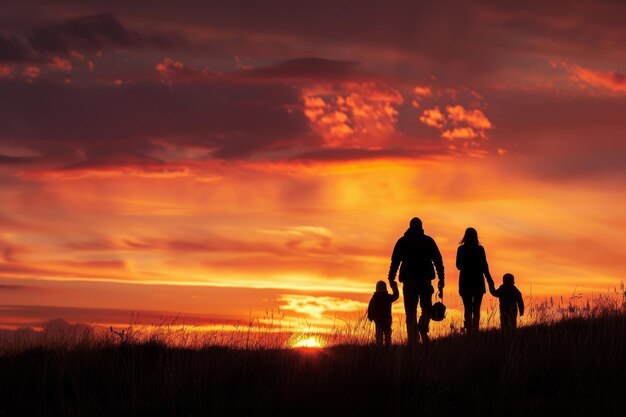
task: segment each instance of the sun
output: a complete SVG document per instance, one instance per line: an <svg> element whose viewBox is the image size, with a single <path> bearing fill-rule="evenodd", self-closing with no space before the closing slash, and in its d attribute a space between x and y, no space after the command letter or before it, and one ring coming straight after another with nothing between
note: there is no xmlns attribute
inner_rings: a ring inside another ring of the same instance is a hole
<svg viewBox="0 0 626 417"><path fill-rule="evenodd" d="M307 337L300 337L292 341L288 344L292 348L310 348L317 349L325 347L325 343L320 337L316 336L309 336Z"/></svg>

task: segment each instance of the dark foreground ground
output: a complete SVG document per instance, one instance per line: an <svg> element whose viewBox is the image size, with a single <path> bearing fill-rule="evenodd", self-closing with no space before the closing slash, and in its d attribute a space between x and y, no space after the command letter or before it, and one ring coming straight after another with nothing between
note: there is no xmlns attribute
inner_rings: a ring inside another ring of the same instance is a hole
<svg viewBox="0 0 626 417"><path fill-rule="evenodd" d="M516 415L589 416L626 415L626 318L623 314L591 319L573 319L549 326L536 326L520 329L513 339L504 338L494 330L471 338L459 335L434 341L429 347L410 350L400 345L386 351L367 346L340 346L319 351L280 350L244 350L213 348L198 350L169 348L155 343L136 345L39 349L0 357L0 416L349 416Z"/></svg>

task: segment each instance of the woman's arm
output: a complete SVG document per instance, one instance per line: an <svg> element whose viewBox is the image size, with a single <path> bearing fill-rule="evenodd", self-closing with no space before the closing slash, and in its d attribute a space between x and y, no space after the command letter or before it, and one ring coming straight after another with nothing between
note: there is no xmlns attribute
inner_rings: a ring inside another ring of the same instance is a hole
<svg viewBox="0 0 626 417"><path fill-rule="evenodd" d="M483 270L485 277L487 280L489 287L490 288L495 287L495 284L490 273L485 251L483 246L482 250L484 259L484 270Z"/></svg>
<svg viewBox="0 0 626 417"><path fill-rule="evenodd" d="M489 285L489 291L491 295L497 298L501 297L500 296L500 292L495 288L495 283L494 285L493 283Z"/></svg>

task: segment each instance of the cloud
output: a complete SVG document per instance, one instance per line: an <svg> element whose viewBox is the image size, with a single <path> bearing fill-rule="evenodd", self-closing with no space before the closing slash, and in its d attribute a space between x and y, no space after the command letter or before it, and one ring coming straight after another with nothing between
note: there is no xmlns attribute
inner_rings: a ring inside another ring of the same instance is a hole
<svg viewBox="0 0 626 417"><path fill-rule="evenodd" d="M362 148L379 148L383 146L387 137L395 133L398 120L398 107L404 103L404 98L398 90L386 84L373 82L347 82L328 87L321 85L304 89L304 113L311 123L312 129L322 137L328 147L345 147L350 146Z"/></svg>
<svg viewBox="0 0 626 417"><path fill-rule="evenodd" d="M66 59L62 58L58 56L54 56L50 62L46 64L47 67L51 69L59 71L68 73L71 72L73 67L70 61Z"/></svg>
<svg viewBox="0 0 626 417"><path fill-rule="evenodd" d="M34 80L39 78L41 74L41 69L38 67L34 65L28 65L23 69L22 74L24 77L30 80Z"/></svg>
<svg viewBox="0 0 626 417"><path fill-rule="evenodd" d="M155 65L153 73L158 77L132 79L127 82L62 84L48 80L27 85L17 80L5 80L6 102L0 103L0 120L4 127L0 140L24 147L60 166L24 174L23 178L83 178L87 176L135 175L166 176L186 175L190 172L183 161L171 160L168 151L177 148L204 149L204 158L243 159L266 154L279 159L309 159L317 152L327 149L358 149L372 151L353 155L362 160L367 156L381 157L387 149L390 154L399 154L403 147L409 156L420 155L420 141L410 141L410 133L399 131L400 118L413 116L401 114L405 100L402 90L384 82L372 80L364 81L326 82L352 70L354 63L306 58L246 71L221 73L166 57ZM303 74L298 85L279 77L282 71L292 78L310 62L325 69ZM345 159L351 152L335 153ZM63 110L52 103L67 103ZM425 144L432 154L432 143ZM57 60L58 65L63 66L64 61ZM331 76L336 68L337 76Z"/></svg>
<svg viewBox="0 0 626 417"><path fill-rule="evenodd" d="M14 156L4 155L0 154L0 165L11 165L26 164L40 161L40 158L34 157L30 157Z"/></svg>
<svg viewBox="0 0 626 417"><path fill-rule="evenodd" d="M174 59L168 57L163 59L163 61L157 64L155 68L160 77L166 82L171 84L173 81L180 82L191 82L204 81L215 76L220 75L206 68L198 68L184 64L183 62L174 60Z"/></svg>
<svg viewBox="0 0 626 417"><path fill-rule="evenodd" d="M450 130L446 130L441 133L441 137L452 140L455 139L473 139L479 136L475 130L470 127L465 127L461 128L455 128Z"/></svg>
<svg viewBox="0 0 626 417"><path fill-rule="evenodd" d="M426 125L439 129L441 137L449 140L460 139L467 140L486 137L486 131L492 129L493 125L491 122L481 110L475 109L466 110L462 105L457 104L455 105L447 105L445 114L437 107L425 110L420 117L420 121Z"/></svg>
<svg viewBox="0 0 626 417"><path fill-rule="evenodd" d="M415 86L413 90L416 96L421 97L428 97L432 96L432 91L431 87L427 86Z"/></svg>
<svg viewBox="0 0 626 417"><path fill-rule="evenodd" d="M396 148L376 149L342 148L324 149L302 153L294 156L288 162L343 162L356 161L379 160L390 160L411 159L436 155L440 155L442 152L441 146L424 140L419 143L419 146Z"/></svg>
<svg viewBox="0 0 626 417"><path fill-rule="evenodd" d="M557 64L558 65L565 69L569 75L570 79L584 86L589 86L604 92L619 94L626 94L626 77L623 73L615 72L603 72L594 70L577 65L564 63Z"/></svg>
<svg viewBox="0 0 626 417"><path fill-rule="evenodd" d="M373 1L367 9L354 0L349 0L343 4L344 13L337 14L335 2L324 0L305 6L271 0L258 5L253 2L225 4L217 8L206 2L193 1L181 8L160 8L145 0L139 0L131 3L115 2L108 5L114 19L134 23L145 33L159 33L165 28L183 34L188 43L179 48L181 58L194 56L206 63L205 57L221 61L221 69L233 64L233 57L254 64L306 55L338 58L347 62L361 62L386 72L389 77L410 79L412 84L424 85L415 76L424 78L433 75L443 81L458 81L462 84L503 82L509 79L511 67L533 76L528 68L549 56L574 62L586 62L599 58L616 63L624 61L623 29L618 17L623 14L618 2L582 1L573 6L563 0L549 2L527 2L522 6L489 0L469 3L458 0L423 5L408 1L400 1L390 5L381 0ZM41 0L28 0L28 5L5 11L7 21L24 14L28 7L44 15L64 17L69 9L73 13L90 14L103 10L101 4L94 0L83 1L78 5L67 0L60 0L53 6ZM290 67L274 69L277 73L289 76ZM176 36L164 35L165 42L176 42ZM325 64L307 63L323 72ZM116 43L124 45L127 37L121 36ZM296 61L296 78L302 74Z"/></svg>
<svg viewBox="0 0 626 417"><path fill-rule="evenodd" d="M138 327L146 325L156 325L176 319L177 323L188 325L232 324L237 318L228 318L217 315L211 317L195 314L181 313L174 311L161 311L147 310L139 311L130 309L98 308L64 306L32 305L0 305L0 317L4 324L25 325L36 328L41 326L42 330L36 332L42 335L46 335L58 337L75 335L79 335L99 325L109 326L109 324L125 326L135 323ZM19 319L20 320L12 323L10 319ZM91 323L89 326L83 323Z"/></svg>
<svg viewBox="0 0 626 417"><path fill-rule="evenodd" d="M92 270L127 270L127 266L125 261L121 260L114 259L110 260L101 260L83 260L85 261L70 260L56 261L55 265L63 268L67 268L71 270L77 270L82 272Z"/></svg>
<svg viewBox="0 0 626 417"><path fill-rule="evenodd" d="M285 303L279 307L283 310L288 310L308 316L315 319L321 318L328 313L352 313L363 310L367 307L366 303L350 299L325 296L316 296L292 294L283 294L279 300Z"/></svg>
<svg viewBox="0 0 626 417"><path fill-rule="evenodd" d="M14 72L14 69L12 65L4 64L0 64L0 79L4 78L8 78L12 76Z"/></svg>
<svg viewBox="0 0 626 417"><path fill-rule="evenodd" d="M181 252L190 253L224 253L229 252L241 254L245 253L271 255L286 257L290 256L325 255L333 256L338 249L347 255L370 255L375 253L368 249L338 245L331 231L323 227L311 226L297 226L287 228L261 229L253 233L247 239L211 234L201 239L191 239L179 238L175 239L142 237L118 237L114 239L100 239L68 242L66 247L74 251L98 252L137 251L158 251L169 252L173 254ZM116 261L102 261L107 265L112 262L112 266L124 267ZM63 263L72 264L71 260Z"/></svg>
<svg viewBox="0 0 626 417"><path fill-rule="evenodd" d="M454 106L447 106L446 108L448 120L452 123L457 125L460 124L465 124L474 129L485 130L492 129L493 125L480 109L467 110L460 105L456 105Z"/></svg>
<svg viewBox="0 0 626 417"><path fill-rule="evenodd" d="M447 105L448 117L436 106L423 112L421 118L405 101L418 94L423 99L439 100L443 92L432 87L406 88L378 80L338 81L346 71L353 71L354 63L306 58L245 71L219 72L168 57L155 64L151 73L142 73L126 82L81 82L65 85L50 79L26 84L17 80L4 80L4 90L9 100L0 103L0 121L4 127L0 140L12 146L18 143L47 161L44 169L24 171L21 178L70 179L127 175L158 177L186 176L192 173L188 160L180 160L178 149L195 149L196 158L239 159L251 158L289 161L320 160L345 160L351 155L360 160L381 158L387 155L400 158L448 153L446 146L415 130L413 120L418 118L427 125L439 129L442 138L484 137L484 131L492 125L482 110ZM304 68L310 62L325 69L306 73ZM304 74L294 83L301 68ZM53 103L67 103L63 109ZM281 72L290 79L280 79ZM331 72L336 69L337 78Z"/></svg>
<svg viewBox="0 0 626 417"><path fill-rule="evenodd" d="M439 108L440 107L433 107L435 108L425 110L420 117L420 121L428 126L438 128L442 128L445 123L445 117Z"/></svg>
<svg viewBox="0 0 626 417"><path fill-rule="evenodd" d="M158 83L140 82L118 86L99 84L79 85L65 85L52 82L40 82L28 84L10 80L0 80L4 100L0 101L0 123L3 127L0 137L0 141L21 146L47 157L49 162L57 161L63 165L77 164L102 166L107 164L146 163L152 165L156 162L150 153L163 148L161 144L204 148L215 157L225 159L242 159L260 151L283 147L295 143L305 143L312 138L308 122L303 114L290 110L302 102L298 90L291 86L272 83L261 84L228 82L218 83L185 83L169 86Z"/></svg>
<svg viewBox="0 0 626 417"><path fill-rule="evenodd" d="M504 160L508 165L508 169L554 181L561 181L619 175L626 173L626 144L622 139L620 126L624 126L623 115L624 97L620 95L599 95L582 94L551 96L539 91L518 92L492 92L486 95L491 108L498 112L497 126L498 130L497 140L498 147L508 150Z"/></svg>
<svg viewBox="0 0 626 417"><path fill-rule="evenodd" d="M244 71L245 74L253 77L274 79L277 78L282 80L289 79L324 80L329 81L354 80L359 77L357 70L359 66L359 62L351 61L332 60L316 57L305 57L284 61L277 64L251 69Z"/></svg>
<svg viewBox="0 0 626 417"><path fill-rule="evenodd" d="M29 287L21 285L10 285L0 284L0 291L17 291L22 290L30 288Z"/></svg>
<svg viewBox="0 0 626 417"><path fill-rule="evenodd" d="M83 17L70 19L64 22L40 27L24 33L0 35L0 62L23 62L45 60L49 57L61 55L72 55L88 53L95 53L111 47L126 48L153 47L160 48L173 46L181 42L180 39L152 34L141 34L125 27L111 14L99 14Z"/></svg>
<svg viewBox="0 0 626 417"><path fill-rule="evenodd" d="M331 232L325 227L306 226L298 226L283 230L263 230L264 233L281 236L286 238L285 244L289 249L304 253L328 253L333 250L333 237Z"/></svg>

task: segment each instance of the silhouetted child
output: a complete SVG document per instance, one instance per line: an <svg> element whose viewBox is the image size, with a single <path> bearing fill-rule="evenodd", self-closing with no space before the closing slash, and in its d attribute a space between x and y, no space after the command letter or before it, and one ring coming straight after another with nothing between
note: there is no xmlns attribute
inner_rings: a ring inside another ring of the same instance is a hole
<svg viewBox="0 0 626 417"><path fill-rule="evenodd" d="M368 319L375 322L376 336L376 344L380 346L384 345L388 348L391 344L392 318L392 303L399 299L399 295L398 284L394 281L390 283L392 290L392 294L388 293L385 281L378 281L376 285L376 290L371 299L368 308Z"/></svg>
<svg viewBox="0 0 626 417"><path fill-rule="evenodd" d="M521 292L518 289L515 285L513 274L508 273L503 276L503 284L497 290L494 286L490 286L490 293L499 299L501 329L512 332L517 328L517 318L518 308L520 316L524 316L524 304Z"/></svg>

